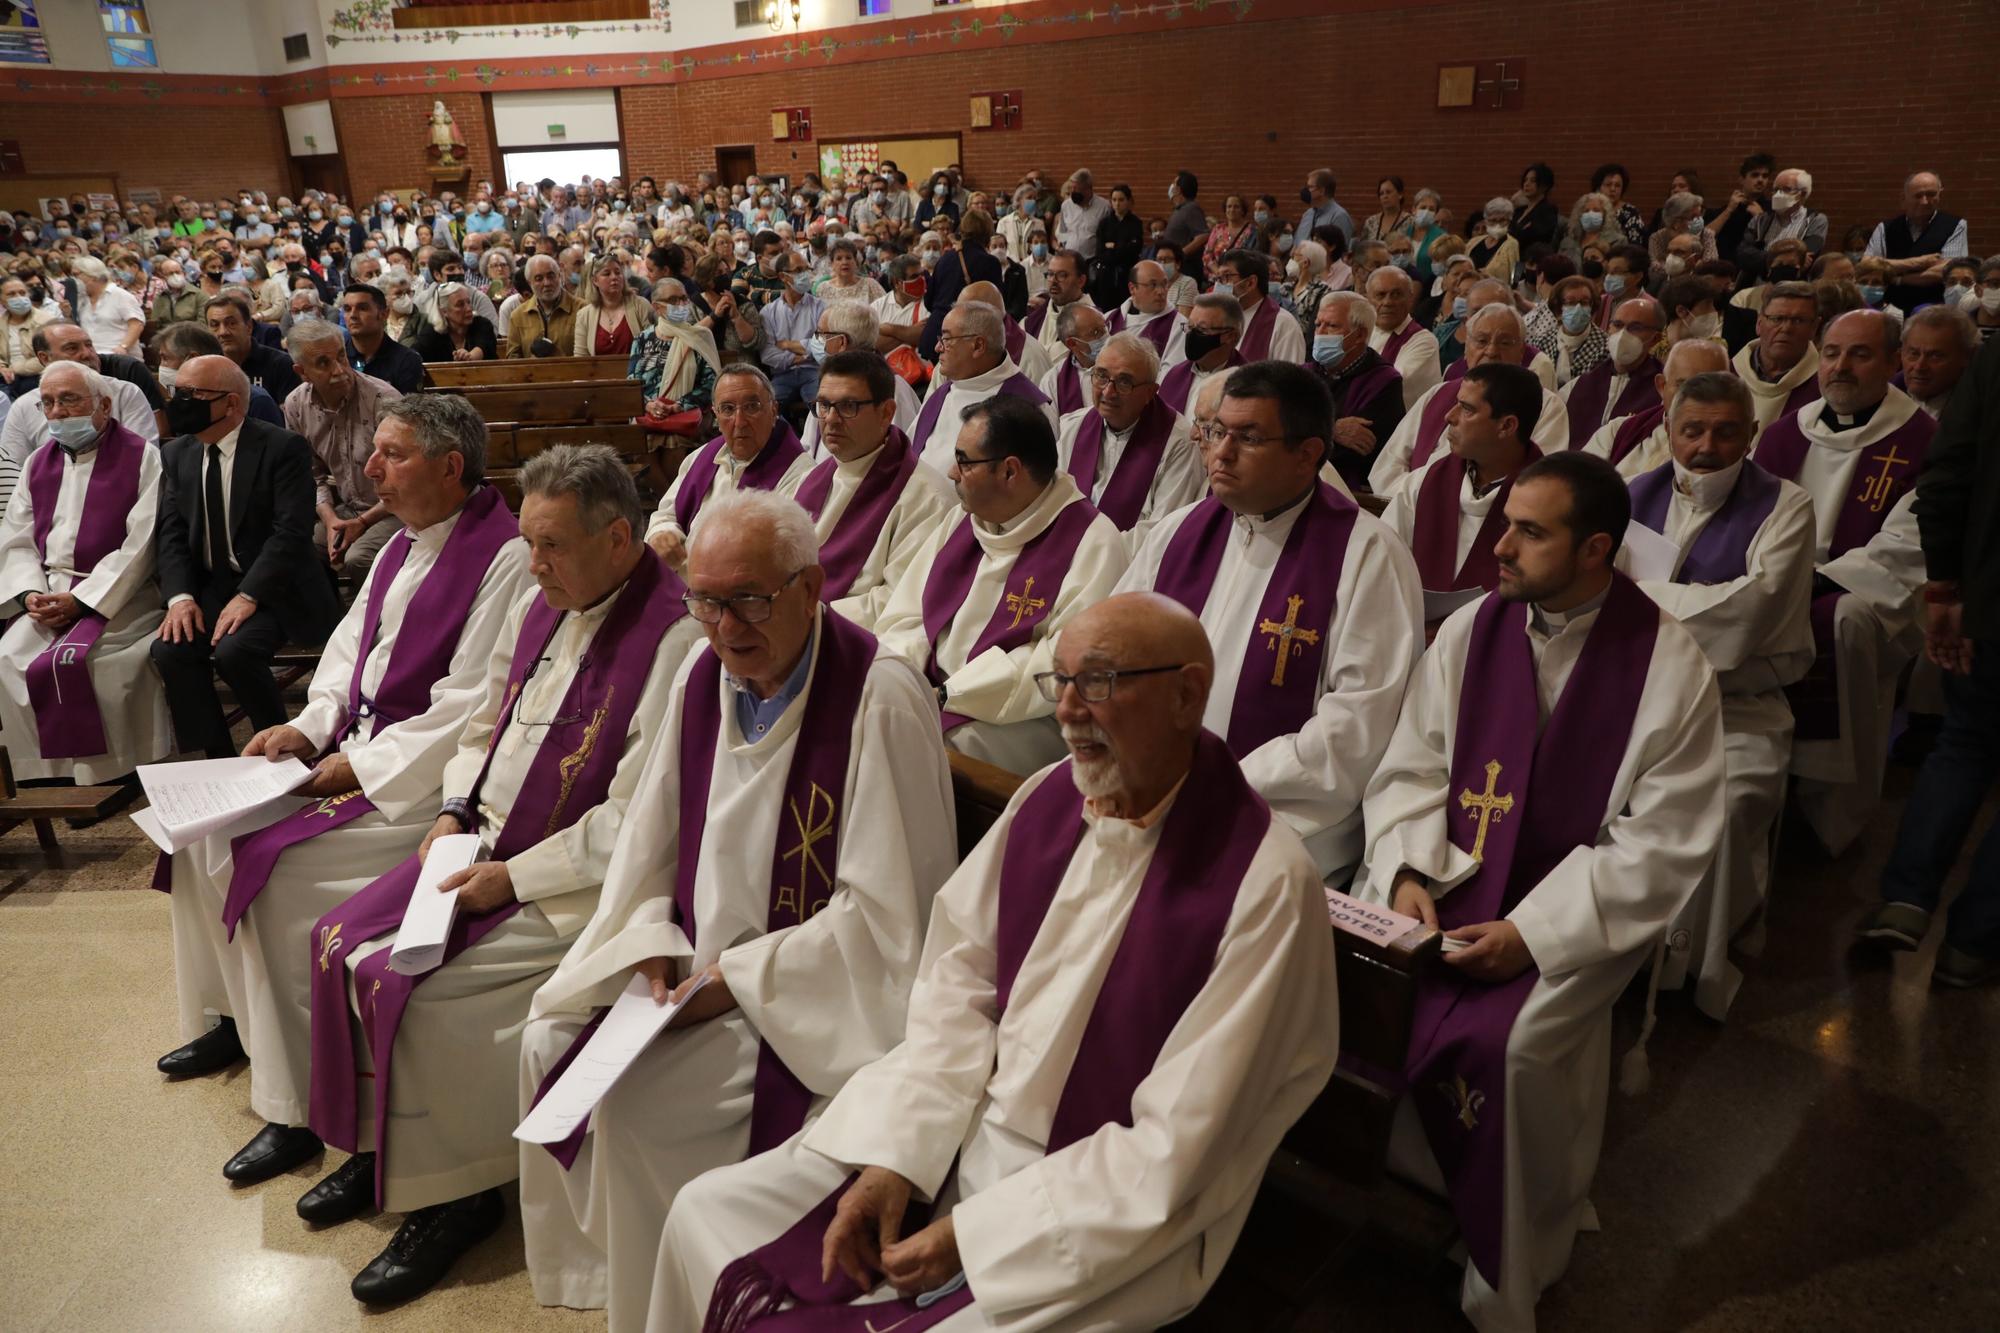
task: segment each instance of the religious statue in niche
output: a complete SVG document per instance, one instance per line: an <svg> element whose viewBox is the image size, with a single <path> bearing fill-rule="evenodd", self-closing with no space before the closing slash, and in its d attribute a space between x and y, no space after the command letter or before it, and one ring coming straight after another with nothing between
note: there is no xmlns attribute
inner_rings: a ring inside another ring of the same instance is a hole
<svg viewBox="0 0 2000 1333"><path fill-rule="evenodd" d="M451 114L441 101L434 101L433 110L429 118L429 152L433 165L441 171L462 167L465 142Z"/></svg>

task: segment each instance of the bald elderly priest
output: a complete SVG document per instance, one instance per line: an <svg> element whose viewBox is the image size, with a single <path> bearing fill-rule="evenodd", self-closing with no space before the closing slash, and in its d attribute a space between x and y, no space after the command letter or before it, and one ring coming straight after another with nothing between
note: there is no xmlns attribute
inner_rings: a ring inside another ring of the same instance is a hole
<svg viewBox="0 0 2000 1333"><path fill-rule="evenodd" d="M876 628L885 646L918 667L934 686L947 746L1017 773L1030 773L1060 755L1062 747L1050 704L1035 687L1034 676L1046 669L1056 634L1072 615L1108 594L1128 563L1123 537L1113 522L1094 508L1067 473L1058 471L1055 435L1038 405L998 393L966 409L950 473L965 513L945 518L891 595Z"/></svg>
<svg viewBox="0 0 2000 1333"><path fill-rule="evenodd" d="M172 857L172 918L181 1027L193 1040L158 1063L169 1075L207 1072L250 1054L250 1105L268 1124L223 1170L241 1184L278 1175L319 1152L322 1143L308 1128L310 981L305 963L315 922L411 855L436 817L444 774L466 723L484 699L487 674L509 612L530 585L517 523L484 475L487 428L463 397L427 394L385 404L366 471L403 530L386 542L320 659L301 714L252 738L245 754L313 763L313 779L277 814L223 830ZM217 1027L204 1033L209 1013L219 1015Z"/></svg>
<svg viewBox="0 0 2000 1333"><path fill-rule="evenodd" d="M607 1305L615 1331L645 1324L667 1212L680 1188L701 1173L784 1142L859 1069L897 1041L932 898L956 862L951 786L929 689L911 666L822 603L824 572L807 515L787 498L745 493L715 501L695 527L687 602L709 639L670 692L662 731L609 870L603 904L571 955L536 997L519 1076L522 1101L530 1105L588 1037L593 1019L639 972L659 996L694 997L598 1107L584 1155L582 1131L557 1154L530 1144L520 1148L528 1261L537 1297L546 1304Z"/></svg>
<svg viewBox="0 0 2000 1333"><path fill-rule="evenodd" d="M1329 1078L1336 1050L1338 1001L1322 890L1311 856L1244 779L1222 739L1202 729L1212 661L1193 614L1156 594L1115 596L1078 616L1064 631L1042 685L1055 699L1072 758L1031 778L937 900L900 1046L858 1072L812 1126L771 1153L707 1175L682 1191L668 1221L650 1327L660 1331L823 1330L1152 1329L1192 1310L1224 1265L1277 1142Z"/></svg>
<svg viewBox="0 0 2000 1333"><path fill-rule="evenodd" d="M500 1190L519 1171L514 1131L520 1037L536 988L552 974L595 911L614 845L665 715L675 659L662 648L668 631L685 613L679 584L637 536L645 512L625 464L606 446L558 446L535 456L522 471L521 531L540 590L515 603L488 666L482 699L444 773L442 809L416 853L320 919L297 962L309 971L311 994L311 1126L323 1139L355 1154L300 1201L310 1221L338 1222L375 1204L407 1215L389 1245L353 1279L353 1295L369 1305L396 1304L428 1291L465 1250L500 1227L505 1212ZM425 859L440 836L478 834L479 860L445 877L436 891L457 894L457 918L437 966L416 976L392 970L390 951Z"/></svg>
<svg viewBox="0 0 2000 1333"><path fill-rule="evenodd" d="M1118 589L1158 591L1199 616L1217 659L1203 724L1227 743L1251 785L1306 842L1324 879L1345 884L1362 853L1361 796L1393 733L1410 672L1423 648L1420 593L1414 563L1396 535L1319 476L1333 424L1331 398L1319 376L1304 368L1268 360L1234 370L1222 391L1218 421L1203 447L1210 496L1165 517L1141 546Z"/></svg>
<svg viewBox="0 0 2000 1333"><path fill-rule="evenodd" d="M1611 565L1629 518L1627 491L1610 464L1586 454L1556 453L1524 470L1507 499L1498 591L1450 616L1418 668L1400 723L1363 806L1369 834L1366 895L1446 930L1444 965L1420 982L1390 1165L1450 1197L1469 1255L1461 1292L1465 1314L1484 1331L1532 1329L1538 1294L1564 1271L1576 1231L1592 1218L1588 1200L1608 1097L1611 1006L1695 888L1722 834L1723 740L1715 676L1694 639Z"/></svg>
<svg viewBox="0 0 2000 1333"><path fill-rule="evenodd" d="M71 778L83 785L117 780L173 751L165 694L150 664L150 646L165 613L154 575L153 539L160 474L159 450L116 420L110 383L96 371L75 362L56 362L43 374L39 394L49 425L0 519L0 614L17 616L0 639L0 728L15 778Z"/></svg>

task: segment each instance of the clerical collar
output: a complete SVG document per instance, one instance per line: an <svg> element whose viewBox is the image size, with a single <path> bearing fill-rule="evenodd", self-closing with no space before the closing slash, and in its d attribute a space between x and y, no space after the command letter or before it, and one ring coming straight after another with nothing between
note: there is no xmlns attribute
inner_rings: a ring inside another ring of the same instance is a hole
<svg viewBox="0 0 2000 1333"><path fill-rule="evenodd" d="M1885 398L1851 415L1843 415L1836 412L1830 404L1822 401L1819 420L1822 425L1831 431L1842 432L1861 429L1867 426L1886 399L1886 394Z"/></svg>
<svg viewBox="0 0 2000 1333"><path fill-rule="evenodd" d="M1471 459L1465 461L1465 479L1474 500L1482 499L1504 485L1515 473L1502 474L1490 482L1482 482L1483 471Z"/></svg>
<svg viewBox="0 0 2000 1333"><path fill-rule="evenodd" d="M1018 513L1012 517L999 523L990 522L973 515L972 520L976 527L992 535L1005 536L1015 531L1031 520L1038 512L1049 491L1047 486L1041 493ZM1048 485L1052 487L1056 484L1053 479ZM1059 472L1058 476L1068 475Z"/></svg>
<svg viewBox="0 0 2000 1333"><path fill-rule="evenodd" d="M1599 594L1565 612L1548 611L1538 603L1533 605L1531 619L1537 629L1546 636L1553 636L1561 633L1567 626L1595 613L1602 608L1609 595L1610 585L1608 581L1606 586Z"/></svg>
<svg viewBox="0 0 2000 1333"><path fill-rule="evenodd" d="M768 699L759 698L746 682L726 673L725 678L735 692L734 700L739 728L746 741L755 742L765 737L804 689L813 660L817 629L815 624L798 662L780 689Z"/></svg>
<svg viewBox="0 0 2000 1333"><path fill-rule="evenodd" d="M1315 492L1319 483L1317 479L1297 497L1264 514L1253 516L1244 516L1245 520L1263 524L1274 522L1289 512L1303 505Z"/></svg>

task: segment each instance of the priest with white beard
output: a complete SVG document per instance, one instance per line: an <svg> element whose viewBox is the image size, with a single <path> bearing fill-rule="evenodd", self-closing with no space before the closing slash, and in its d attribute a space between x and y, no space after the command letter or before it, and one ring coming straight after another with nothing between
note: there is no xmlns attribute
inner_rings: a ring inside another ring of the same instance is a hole
<svg viewBox="0 0 2000 1333"><path fill-rule="evenodd" d="M822 607L822 571L806 514L784 497L742 495L718 504L697 526L689 567L689 606L710 641L680 674L607 879L603 904L568 959L537 995L519 1066L519 1103L530 1107L579 1047L594 1011L612 1003L637 973L648 979L656 1000L694 998L597 1107L591 1126L554 1150L524 1144L520 1151L528 1267L540 1302L585 1307L607 1305L614 1331L645 1324L668 1208L690 1179L789 1139L848 1079L898 1040L932 898L957 859L951 784L932 701L922 679L865 631Z"/></svg>
<svg viewBox="0 0 2000 1333"><path fill-rule="evenodd" d="M1672 345L1655 380L1659 401L1649 408L1613 419L1593 433L1582 450L1610 461L1628 482L1668 464L1672 457L1664 409L1684 383L1698 373L1731 373L1731 362L1726 346L1718 341L1687 339Z"/></svg>
<svg viewBox="0 0 2000 1333"><path fill-rule="evenodd" d="M536 991L553 974L598 908L601 889L642 770L658 748L678 659L663 651L669 627L685 615L680 583L636 534L646 514L627 468L607 446L556 446L533 457L522 470L521 532L540 591L516 602L488 665L484 695L444 773L442 808L415 854L322 917L298 961L311 975L311 1127L326 1141L354 1154L301 1199L300 1212L321 1224L353 1217L371 1204L408 1214L390 1244L352 1280L354 1297L376 1307L414 1300L440 1281L464 1252L499 1228L506 1214L500 1188L517 1177L516 1108L521 1035ZM479 859L441 879L436 892L457 894L457 918L439 964L415 977L390 968L391 950L424 862L441 836L477 834Z"/></svg>
<svg viewBox="0 0 2000 1333"><path fill-rule="evenodd" d="M208 1073L250 1056L249 1104L266 1125L222 1170L237 1184L269 1179L319 1154L323 1145L309 1124L310 940L316 921L411 855L436 817L444 776L465 725L485 699L488 672L509 613L531 586L517 524L495 487L484 483L487 430L469 401L453 395L417 395L385 404L364 471L402 530L383 544L350 608L327 641L298 716L251 738L244 754L301 759L315 769L295 799L211 835L170 859L173 941L181 1028L192 1040L157 1062L171 1076Z"/></svg>
<svg viewBox="0 0 2000 1333"><path fill-rule="evenodd" d="M1243 311L1234 295L1224 290L1197 296L1188 316L1188 329L1183 340L1185 359L1165 371L1160 383L1160 397L1170 408L1185 415L1210 379L1248 363L1238 346L1243 332Z"/></svg>
<svg viewBox="0 0 2000 1333"><path fill-rule="evenodd" d="M741 489L792 493L812 464L790 424L780 417L775 391L767 374L752 362L739 362L724 366L716 381L712 402L720 435L688 455L647 525L644 539L676 575L685 564L686 537L703 506L713 498Z"/></svg>
<svg viewBox="0 0 2000 1333"><path fill-rule="evenodd" d="M956 497L947 479L917 457L917 451L893 420L897 414L895 389L903 383L876 352L857 350L832 353L823 360L813 415L825 451L799 485L795 497L813 521L825 582L822 596L836 612L871 632L892 590L923 549L936 526L957 511ZM856 308L851 303L837 303L828 309Z"/></svg>
<svg viewBox="0 0 2000 1333"><path fill-rule="evenodd" d="M1595 1219L1588 1200L1608 1101L1611 1007L1695 889L1723 833L1724 746L1715 676L1694 638L1611 565L1630 512L1625 486L1603 460L1567 452L1549 455L1524 472L1508 497L1500 589L1450 616L1417 669L1401 719L1363 805L1368 833L1365 897L1444 929L1450 942L1439 969L1419 980L1403 1100L1391 1135L1390 1169L1450 1197L1469 1256L1460 1293L1465 1314L1482 1333L1532 1329L1539 1293L1565 1269L1576 1233Z"/></svg>
<svg viewBox="0 0 2000 1333"><path fill-rule="evenodd" d="M1387 496L1447 447L1449 418L1457 397L1456 383L1484 364L1522 365L1523 349L1527 347L1525 325L1518 313L1505 304L1489 304L1471 314L1462 330L1467 349L1464 358L1452 368L1456 372L1419 397L1378 453L1369 473L1369 488L1377 495ZM1542 453L1567 448L1568 416L1561 398L1537 379L1542 394L1527 435Z"/></svg>
<svg viewBox="0 0 2000 1333"><path fill-rule="evenodd" d="M1098 354L1108 340L1108 324L1103 314L1082 301L1065 307L1056 319L1057 339L1054 349L1062 359L1037 380L1037 387L1054 406L1058 419L1083 408L1089 400L1087 381Z"/></svg>
<svg viewBox="0 0 2000 1333"><path fill-rule="evenodd" d="M1133 332L1153 346L1163 366L1170 367L1185 359L1184 342L1188 323L1167 297L1172 286L1163 267L1153 260L1143 260L1134 265L1128 287L1130 298L1107 315L1107 325L1111 333Z"/></svg>
<svg viewBox="0 0 2000 1333"><path fill-rule="evenodd" d="M1768 287L1756 323L1758 336L1743 347L1732 360L1736 371L1756 398L1759 431L1819 400L1821 393L1819 375L1821 352L1814 342L1820 325L1819 305L1813 286L1803 282L1776 283Z"/></svg>
<svg viewBox="0 0 2000 1333"><path fill-rule="evenodd" d="M84 786L126 779L138 765L165 758L174 748L165 692L150 664L151 643L165 613L153 572L153 539L161 465L159 450L116 420L109 380L81 364L58 361L43 374L39 390L48 426L0 520L0 613L17 616L0 637L0 729L16 779L71 779Z"/></svg>
<svg viewBox="0 0 2000 1333"><path fill-rule="evenodd" d="M829 1330L1152 1329L1194 1309L1226 1262L1274 1149L1330 1077L1338 1042L1338 999L1322 890L1310 855L1243 777L1221 739L1201 729L1213 665L1195 617L1165 598L1134 593L1093 606L1065 629L1043 686L1057 702L1072 759L1034 776L938 897L900 1046L856 1074L814 1124L773 1152L705 1176L682 1191L669 1218L649 1328L693 1333L793 1325Z"/></svg>
<svg viewBox="0 0 2000 1333"><path fill-rule="evenodd" d="M1440 351L1435 335L1410 316L1416 297L1416 285L1404 269L1386 264L1368 275L1363 291L1377 311L1377 320L1368 345L1401 374L1406 416L1412 414L1416 403L1441 381Z"/></svg>
<svg viewBox="0 0 2000 1333"><path fill-rule="evenodd" d="M1094 506L1126 534L1128 547L1135 547L1153 523L1201 497L1204 489L1201 460L1190 434L1190 422L1159 399L1157 382L1161 362L1152 345L1133 333L1122 333L1108 338L1087 376L1085 395L1090 405L1067 414L1061 420L1057 442L1059 463Z"/></svg>
<svg viewBox="0 0 2000 1333"><path fill-rule="evenodd" d="M1568 380L1559 390L1568 419L1568 449L1580 449L1610 421L1660 406L1658 376L1663 367L1650 353L1665 328L1665 317L1658 302L1649 296L1638 296L1619 303L1612 313L1604 358L1582 374Z"/></svg>
<svg viewBox="0 0 2000 1333"><path fill-rule="evenodd" d="M1881 788L1898 679L1923 639L1918 594L1926 578L1913 507L1916 480L1938 423L1891 382L1899 366L1899 322L1878 310L1846 312L1829 324L1819 352L1819 386L1823 398L1769 425L1758 439L1754 458L1765 469L1804 488L1815 504L1815 573L1811 614L1818 659L1789 693L1796 724L1792 763L1800 809L1827 852L1838 856L1865 826Z"/></svg>
<svg viewBox="0 0 2000 1333"><path fill-rule="evenodd" d="M938 342L937 369L942 379L934 378L911 437L921 459L941 474L950 472L966 409L999 395L1023 399L1042 411L1053 432L1057 418L1053 405L1005 349L1003 318L998 306L962 301L945 314Z"/></svg>
<svg viewBox="0 0 2000 1333"><path fill-rule="evenodd" d="M1660 987L1677 990L1692 976L1696 1007L1715 1021L1723 1021L1743 977L1730 955L1731 943L1746 932L1767 899L1772 831L1781 807L1791 752L1792 715L1783 690L1803 676L1815 656L1810 621L1814 533L1812 500L1798 486L1770 475L1747 457L1755 429L1755 401L1739 377L1720 369L1686 378L1671 398L1672 456L1667 463L1629 482L1633 522L1663 536L1679 551L1670 579L1641 579L1639 587L1693 636L1717 674L1723 724L1726 821L1719 850L1696 892L1672 923ZM1630 531L1620 561L1631 554Z"/></svg>
<svg viewBox="0 0 2000 1333"><path fill-rule="evenodd" d="M1144 540L1118 591L1156 591L1197 614L1218 661L1203 724L1227 743L1252 787L1305 842L1324 881L1342 886L1351 878L1362 853L1361 796L1393 732L1409 674L1423 648L1420 588L1407 548L1382 523L1318 477L1332 427L1330 398L1320 378L1306 369L1268 360L1233 372L1221 394L1219 429L1204 446L1209 497L1162 519Z"/></svg>
<svg viewBox="0 0 2000 1333"><path fill-rule="evenodd" d="M948 747L1018 774L1030 773L1060 756L1061 743L1052 708L1033 682L1047 668L1057 634L1070 618L1109 593L1129 561L1123 535L1058 467L1056 440L1039 408L1018 398L998 394L966 409L950 474L965 513L946 516L891 594L876 627L884 646L916 666L933 685Z"/></svg>

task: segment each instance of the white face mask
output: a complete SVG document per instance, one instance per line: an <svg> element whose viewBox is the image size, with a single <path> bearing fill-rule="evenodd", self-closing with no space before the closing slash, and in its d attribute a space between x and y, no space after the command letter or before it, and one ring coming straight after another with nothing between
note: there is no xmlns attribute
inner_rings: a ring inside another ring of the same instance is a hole
<svg viewBox="0 0 2000 1333"><path fill-rule="evenodd" d="M1988 287L1979 297L1980 304L1983 310L1990 315L2000 315L2000 282Z"/></svg>
<svg viewBox="0 0 2000 1333"><path fill-rule="evenodd" d="M1801 197L1797 192L1779 190L1772 195L1772 204L1775 211L1782 213L1788 213L1798 206Z"/></svg>
<svg viewBox="0 0 2000 1333"><path fill-rule="evenodd" d="M1678 275L1684 272L1687 267L1686 259L1677 254L1670 254L1665 259L1662 266L1664 271L1670 275Z"/></svg>
<svg viewBox="0 0 2000 1333"><path fill-rule="evenodd" d="M1673 465L1677 488L1687 495L1697 510L1708 511L1716 509L1728 498L1742 470L1742 459L1736 464L1710 472L1704 473L1689 470L1676 460Z"/></svg>
<svg viewBox="0 0 2000 1333"><path fill-rule="evenodd" d="M1713 339L1721 334L1723 323L1720 313L1712 313L1708 315L1696 316L1686 322L1687 331L1691 337L1701 339Z"/></svg>
<svg viewBox="0 0 2000 1333"><path fill-rule="evenodd" d="M1508 232L1508 225L1496 223L1488 223L1485 229L1488 236L1497 240L1506 236Z"/></svg>
<svg viewBox="0 0 2000 1333"><path fill-rule="evenodd" d="M1644 354L1645 348L1639 337L1628 330L1621 329L1611 334L1607 340L1607 349L1615 368L1628 368L1636 364Z"/></svg>

